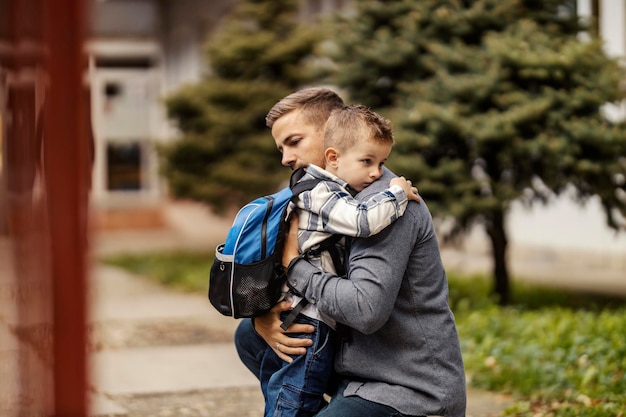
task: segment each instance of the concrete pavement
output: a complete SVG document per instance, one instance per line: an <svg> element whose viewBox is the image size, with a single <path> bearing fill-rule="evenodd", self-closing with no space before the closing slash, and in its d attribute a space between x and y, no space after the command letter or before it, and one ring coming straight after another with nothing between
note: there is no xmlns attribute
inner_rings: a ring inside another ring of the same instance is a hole
<svg viewBox="0 0 626 417"><path fill-rule="evenodd" d="M254 378L237 360L232 341L232 335L238 321L220 315L204 296L171 291L140 276L133 275L115 267L96 265L91 274L92 301L92 326L93 364L92 373L94 386L98 392L109 394L139 394L242 385L256 385Z"/></svg>

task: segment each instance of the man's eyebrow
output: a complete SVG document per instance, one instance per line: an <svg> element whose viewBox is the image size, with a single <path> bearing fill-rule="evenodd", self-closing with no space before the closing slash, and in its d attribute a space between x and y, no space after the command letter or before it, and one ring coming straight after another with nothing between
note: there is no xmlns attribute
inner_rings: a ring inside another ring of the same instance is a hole
<svg viewBox="0 0 626 417"><path fill-rule="evenodd" d="M301 135L297 133L293 133L285 137L281 142L283 144L285 144L289 142L295 137Z"/></svg>

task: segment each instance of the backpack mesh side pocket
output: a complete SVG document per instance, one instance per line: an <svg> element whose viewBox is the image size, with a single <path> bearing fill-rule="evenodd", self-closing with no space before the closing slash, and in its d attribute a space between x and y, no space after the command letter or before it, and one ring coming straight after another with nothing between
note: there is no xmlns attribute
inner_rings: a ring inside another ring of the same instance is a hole
<svg viewBox="0 0 626 417"><path fill-rule="evenodd" d="M238 264L233 262L233 255L222 255L223 244L216 249L215 259L211 269L209 287L209 298L214 307L222 314L236 318L253 317L262 314L272 308L279 299L284 278L283 272L277 268L274 255L263 260L249 264Z"/></svg>

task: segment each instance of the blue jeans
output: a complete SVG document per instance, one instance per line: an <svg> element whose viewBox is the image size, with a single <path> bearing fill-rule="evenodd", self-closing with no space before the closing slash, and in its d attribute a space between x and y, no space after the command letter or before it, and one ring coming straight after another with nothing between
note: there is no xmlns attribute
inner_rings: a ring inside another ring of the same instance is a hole
<svg viewBox="0 0 626 417"><path fill-rule="evenodd" d="M391 407L369 401L356 396L350 396L346 397L342 394L348 381L344 380L339 387L337 391L333 393L328 393L333 395L330 403L315 415L318 417L361 417L365 416L370 417L402 417L403 415ZM263 339L255 332L250 319L243 319L240 323L235 333L235 346L239 356L245 366L261 381L261 365L265 356L267 345ZM276 355L273 356L281 362ZM268 360L272 357L268 355Z"/></svg>
<svg viewBox="0 0 626 417"><path fill-rule="evenodd" d="M261 339L253 330L249 319L247 324L242 323L237 330L235 337L235 343L237 350L245 365L259 378L265 399L265 417L313 417L325 403L322 395L328 391L328 387L333 369L334 351L334 332L329 326L322 322L299 314L293 322L313 325L315 329L313 333L290 333L290 337L309 338L314 342L307 350L306 355L294 355L291 363L285 362L278 357L272 349L263 342L263 355L253 352L251 348L261 346L257 339ZM243 341L241 337L244 327L248 333L251 329L255 337L247 334Z"/></svg>
<svg viewBox="0 0 626 417"><path fill-rule="evenodd" d="M319 412L315 417L365 417L411 417L397 411L393 408L385 405L369 401L357 396L344 396L343 393L349 381L345 380L339 385L337 392L334 393L330 403Z"/></svg>
<svg viewBox="0 0 626 417"><path fill-rule="evenodd" d="M267 346L266 342L258 335L254 329L251 319L242 319L235 332L234 338L235 346L239 357L242 362L252 373L256 378L260 380L260 369Z"/></svg>

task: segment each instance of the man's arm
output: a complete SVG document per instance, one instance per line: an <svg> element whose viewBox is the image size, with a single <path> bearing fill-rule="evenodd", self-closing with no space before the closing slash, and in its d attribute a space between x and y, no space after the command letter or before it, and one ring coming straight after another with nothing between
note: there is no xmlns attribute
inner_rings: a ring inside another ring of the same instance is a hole
<svg viewBox="0 0 626 417"><path fill-rule="evenodd" d="M319 269L297 256L293 249L293 244L288 238L283 256L283 263L289 262L288 275L289 284L316 305L318 309L332 318L361 332L368 334L376 331L387 321L393 308L418 231L419 224L413 212L408 209L404 216L375 236L355 240L350 250L348 280Z"/></svg>

